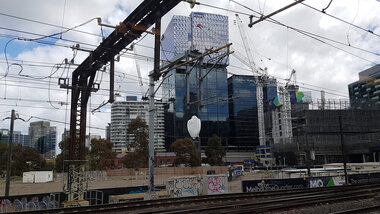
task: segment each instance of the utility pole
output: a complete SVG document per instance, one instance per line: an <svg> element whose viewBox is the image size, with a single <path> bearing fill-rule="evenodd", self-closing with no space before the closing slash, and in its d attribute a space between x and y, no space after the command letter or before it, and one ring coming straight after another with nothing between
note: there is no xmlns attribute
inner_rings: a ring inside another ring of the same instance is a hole
<svg viewBox="0 0 380 214"><path fill-rule="evenodd" d="M15 110L12 110L11 113L10 134L9 139L8 153L7 166L6 182L5 191L5 195L6 197L9 196L10 179L11 171L12 150L13 138L13 134L15 115Z"/></svg>
<svg viewBox="0 0 380 214"><path fill-rule="evenodd" d="M343 132L342 121L342 117L340 113L339 118L339 123L340 133L341 147L343 159L344 172L345 176L345 182L346 186L348 184L347 167L347 162L345 146Z"/></svg>
<svg viewBox="0 0 380 214"><path fill-rule="evenodd" d="M149 183L148 187L149 193L154 193L154 137L154 130L155 132L154 123L154 115L155 111L154 96L154 81L159 79L160 75L160 50L161 42L160 44L161 26L161 16L159 15L156 20L155 25L155 31L154 29L155 36L154 59L154 68L153 72L149 76L149 165L148 163L149 171Z"/></svg>

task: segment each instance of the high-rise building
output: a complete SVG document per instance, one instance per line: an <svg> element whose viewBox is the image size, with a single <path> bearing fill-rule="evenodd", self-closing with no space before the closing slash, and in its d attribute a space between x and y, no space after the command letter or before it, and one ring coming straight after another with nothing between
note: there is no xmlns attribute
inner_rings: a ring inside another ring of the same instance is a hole
<svg viewBox="0 0 380 214"><path fill-rule="evenodd" d="M107 123L110 125L106 126L106 130L105 137L106 135L106 140L109 140L110 142L111 138L111 130L110 123Z"/></svg>
<svg viewBox="0 0 380 214"><path fill-rule="evenodd" d="M112 104L111 111L111 140L114 144L113 150L121 154L123 150L127 150L129 145L133 140L133 136L127 132L128 126L132 120L138 117L146 121L147 125L149 122L148 101L135 101L138 99L128 97L126 101L117 101ZM155 105L154 126L155 130L154 137L154 143L155 151L165 151L164 144L164 113L163 109L164 103L159 101L155 101Z"/></svg>
<svg viewBox="0 0 380 214"><path fill-rule="evenodd" d="M13 143L15 144L19 144L25 147L30 147L30 137L29 135L25 135L23 134L19 131L14 131L13 134Z"/></svg>
<svg viewBox="0 0 380 214"><path fill-rule="evenodd" d="M0 129L0 142L7 143L9 142L9 130L7 129Z"/></svg>
<svg viewBox="0 0 380 214"><path fill-rule="evenodd" d="M228 80L229 109L230 129L230 137L228 143L228 151L255 151L257 146L259 146L258 117L255 77L251 75L232 75ZM275 79L270 79L267 84L265 84L263 88L264 96L263 100L264 106L264 111L267 111L269 107L269 102L275 98L277 94L277 87Z"/></svg>
<svg viewBox="0 0 380 214"><path fill-rule="evenodd" d="M222 15L197 12L192 12L189 17L185 16L173 16L165 32L162 36L161 42L163 49L161 56L164 59L169 60L179 55L183 55L187 50L196 50L203 54L206 49L217 48L227 44L229 42L228 17ZM218 62L218 64L228 64L228 57ZM218 61L216 59L210 59L210 63ZM213 54L208 58L213 58ZM219 54L224 51L223 49Z"/></svg>
<svg viewBox="0 0 380 214"><path fill-rule="evenodd" d="M30 139L29 135L25 135L23 134L19 131L14 131L13 134L13 145L19 144L23 146L28 147L30 146ZM8 129L0 129L0 142L9 143L9 137L10 133Z"/></svg>
<svg viewBox="0 0 380 214"><path fill-rule="evenodd" d="M282 142L273 144L272 149L276 158L281 157L280 159L285 157L287 165L304 165L309 161L311 165L321 165L321 164L342 162L343 158L342 153L341 132L350 134L344 134L345 151L347 156L347 162L355 163L356 162L380 162L380 150L379 145L380 133L373 130L379 130L380 126L380 109L350 109L348 105L348 101L334 100L326 101L326 105L323 110L317 105L313 105L309 103L294 103L292 106L293 132L293 143ZM341 116L341 125L339 118Z"/></svg>
<svg viewBox="0 0 380 214"><path fill-rule="evenodd" d="M30 147L32 147L37 148L37 149L44 158L50 159L55 157L56 135L56 127L52 127L50 126L50 122L46 121L39 121L37 122L31 122L29 128L29 135L31 140L30 143Z"/></svg>
<svg viewBox="0 0 380 214"><path fill-rule="evenodd" d="M99 140L101 139L101 135L97 134L95 134L91 133L91 135L87 135L86 138L85 142L85 146L91 150L91 140L95 139Z"/></svg>
<svg viewBox="0 0 380 214"><path fill-rule="evenodd" d="M65 140L65 139L70 137L70 130L69 130L65 128L63 134L62 132L62 136L61 141Z"/></svg>
<svg viewBox="0 0 380 214"><path fill-rule="evenodd" d="M368 109L380 109L380 64L374 66L359 73L359 80L355 82L348 85L350 101L351 107L355 108Z"/></svg>
<svg viewBox="0 0 380 214"><path fill-rule="evenodd" d="M201 130L200 134L201 146L203 149L207 144L208 138L215 134L222 138L224 146L229 135L228 116L228 102L227 71L228 57L219 57L215 54L207 57L203 60L202 65L194 63L187 66L182 66L170 71L164 80L162 92L164 101L168 103L165 107L165 145L167 149L175 140L189 136L187 129L187 121L195 114L201 121ZM196 53L204 53L206 49L210 49L220 47L227 44L229 39L228 34L228 17L215 14L192 12L189 17L181 16L173 16L165 32L162 36L162 58L170 60L177 57L184 56Z"/></svg>

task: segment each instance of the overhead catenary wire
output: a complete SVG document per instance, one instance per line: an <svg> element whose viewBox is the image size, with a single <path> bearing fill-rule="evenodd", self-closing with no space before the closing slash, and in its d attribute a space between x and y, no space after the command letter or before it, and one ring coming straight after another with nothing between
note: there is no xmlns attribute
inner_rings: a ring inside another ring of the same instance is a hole
<svg viewBox="0 0 380 214"><path fill-rule="evenodd" d="M373 54L377 56L380 56L380 54L375 52L366 50L362 48L354 47L356 46L351 46L341 42L325 37L319 35L295 28L280 22L272 18L267 18L269 19L265 19L265 21L280 25L284 27L286 27L306 36L316 40L320 42L335 48L344 52L351 55L366 61L377 64L376 62L367 59L363 57L357 55L339 47L333 45L329 43L317 38L317 37L343 45ZM262 16L263 14L260 13L244 5L233 0L230 0L233 2L253 12Z"/></svg>
<svg viewBox="0 0 380 214"><path fill-rule="evenodd" d="M70 28L53 24L45 22L22 17L13 15L0 12L0 15L3 16L8 17L25 21L36 23L43 25L59 28L62 28L67 30L70 29ZM74 29L71 30L73 31L90 35L98 37L102 37L100 35L93 33L80 30Z"/></svg>
<svg viewBox="0 0 380 214"><path fill-rule="evenodd" d="M358 25L356 25L352 23L342 19L338 17L327 13L323 10L322 11L318 9L303 2L299 4L301 4L315 11L321 12L321 13L326 15L330 17L340 21L344 23L352 26L363 31L364 31L377 37L380 37L380 35L373 32L373 30L367 29L364 28Z"/></svg>
<svg viewBox="0 0 380 214"><path fill-rule="evenodd" d="M300 84L309 85L315 87L316 87L329 91L334 91L333 89L329 89L323 88L319 86L312 85L308 83L303 82L299 82ZM244 69L244 68L232 65L228 65L231 67L239 68L240 69L246 70L248 69ZM124 78L128 78L130 77L124 76L122 77ZM135 75L128 74L128 76L133 76ZM282 78L276 77L274 78L280 79ZM124 74L126 73L121 73L120 71L120 74ZM136 75L136 81L138 80ZM52 65L53 65L53 63L49 63ZM34 62L32 61L27 61L30 62ZM230 73L231 75L234 73ZM43 66L45 65L40 65ZM123 76L118 76L121 77ZM146 79L148 78L143 78ZM51 67L50 65L49 67ZM337 92L339 92L338 90Z"/></svg>

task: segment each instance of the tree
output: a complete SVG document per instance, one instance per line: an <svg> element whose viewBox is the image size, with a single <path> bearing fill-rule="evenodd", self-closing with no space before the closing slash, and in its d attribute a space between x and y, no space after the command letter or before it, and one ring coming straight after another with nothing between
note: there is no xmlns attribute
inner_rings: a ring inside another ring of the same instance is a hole
<svg viewBox="0 0 380 214"><path fill-rule="evenodd" d="M92 170L102 170L109 169L114 167L114 159L116 158L116 154L117 153L112 150L113 144L112 142L104 139L92 139L91 142L91 149L88 156L89 160L90 168Z"/></svg>
<svg viewBox="0 0 380 214"><path fill-rule="evenodd" d="M205 150L205 155L207 156L206 161L209 164L213 166L220 165L218 166L223 165L223 161L222 159L226 154L226 153L223 147L222 148L221 140L218 136L214 134L211 138L208 139L208 144Z"/></svg>
<svg viewBox="0 0 380 214"><path fill-rule="evenodd" d="M21 176L23 172L30 171L34 171L43 170L46 164L46 161L42 158L40 153L39 152L36 148L26 147L22 147L24 146L17 144L19 145L15 145L12 149L12 160L11 165L12 169L11 174Z"/></svg>
<svg viewBox="0 0 380 214"><path fill-rule="evenodd" d="M148 136L148 126L144 120L143 120L139 117L135 118L137 119L132 120L130 124L128 126L127 132L132 135L133 139L133 143L132 141L130 145L128 145L128 149L130 152L124 157L123 162L124 166L128 168L144 168L148 167L149 154L149 150L148 145L149 145Z"/></svg>
<svg viewBox="0 0 380 214"><path fill-rule="evenodd" d="M67 163L65 166L65 160L68 160L68 149L70 138L66 138L60 142L59 145L60 150L61 148L61 153L57 155L56 159L55 160L55 171L58 172L67 172Z"/></svg>
<svg viewBox="0 0 380 214"><path fill-rule="evenodd" d="M188 138L183 138L185 139L180 139L174 142L171 146L172 151L175 152L176 156L176 161L175 159L174 165L185 164L185 165L196 166L200 166L200 159L199 157L192 139Z"/></svg>

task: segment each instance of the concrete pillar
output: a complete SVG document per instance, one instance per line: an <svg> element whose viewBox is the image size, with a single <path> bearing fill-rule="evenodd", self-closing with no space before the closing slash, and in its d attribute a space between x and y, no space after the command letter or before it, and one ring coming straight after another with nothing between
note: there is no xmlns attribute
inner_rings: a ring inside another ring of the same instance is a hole
<svg viewBox="0 0 380 214"><path fill-rule="evenodd" d="M376 162L376 152L373 152L373 162Z"/></svg>
<svg viewBox="0 0 380 214"><path fill-rule="evenodd" d="M367 162L366 161L366 157L365 154L362 154L363 163Z"/></svg>
<svg viewBox="0 0 380 214"><path fill-rule="evenodd" d="M324 155L324 160L325 164L329 163L327 161L327 155Z"/></svg>

